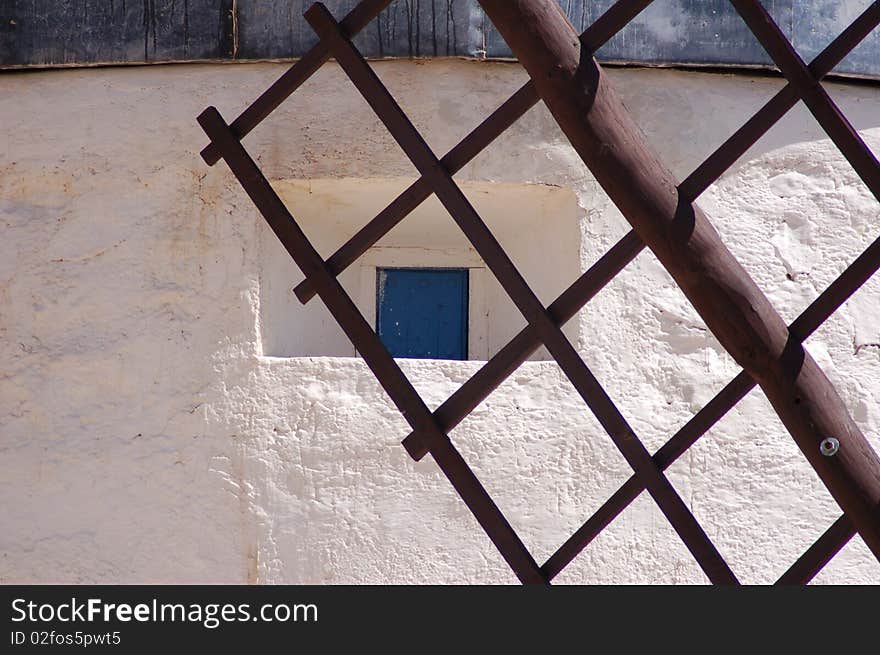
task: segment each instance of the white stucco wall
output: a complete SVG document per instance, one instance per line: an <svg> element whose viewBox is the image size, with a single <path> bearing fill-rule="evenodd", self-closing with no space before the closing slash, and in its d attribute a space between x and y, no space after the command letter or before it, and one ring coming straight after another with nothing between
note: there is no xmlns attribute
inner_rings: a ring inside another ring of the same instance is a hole
<svg viewBox="0 0 880 655"><path fill-rule="evenodd" d="M230 120L283 71L283 65L261 64L100 69L0 75L0 113L4 146L0 151L0 499L0 582L435 582L513 582L513 576L430 459L413 464L398 443L408 430L363 364L355 358L285 358L264 356L266 308L272 285L289 289L301 278L276 279L275 242L224 165L208 169L197 156L205 140L193 117L212 103ZM799 106L700 201L730 247L787 319L791 319L880 232L877 204ZM541 562L630 474L623 461L552 362L529 362L451 436ZM743 582L770 583L840 514L759 392L754 392L668 471L674 484ZM653 257L644 253L573 321L578 348L648 446L655 450L738 371ZM330 64L245 142L278 187L300 180L412 178L412 169L337 68ZM685 175L781 85L777 79L667 71L618 70L610 74L644 131L679 176ZM625 232L625 224L539 106L457 177L472 184L557 185L571 190L580 209L580 261L586 267ZM377 70L439 154L445 151L524 81L523 71L511 63L379 62ZM559 582L704 582L704 577L651 501L642 496L560 576ZM876 450L880 447L880 280L875 278L808 342ZM880 149L880 88L829 84L830 91L875 150ZM480 363L405 361L402 367L435 407ZM880 566L857 537L818 578L819 582L880 583Z"/></svg>

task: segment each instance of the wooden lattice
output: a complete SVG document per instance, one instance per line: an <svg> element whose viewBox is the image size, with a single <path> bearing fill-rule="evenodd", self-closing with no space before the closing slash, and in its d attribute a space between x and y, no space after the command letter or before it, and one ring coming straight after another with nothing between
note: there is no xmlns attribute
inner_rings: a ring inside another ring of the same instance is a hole
<svg viewBox="0 0 880 655"><path fill-rule="evenodd" d="M544 308L452 177L542 98L534 78L520 89L442 158L436 156L351 41L391 0L363 0L338 24L323 5L315 4L304 14L321 40L230 125L210 106L197 119L212 142L201 154L211 166L223 158L305 276L294 292L303 304L318 294L413 430L402 443L416 461L430 453L519 579L525 583L550 583L637 495L647 490L712 583L736 584L738 580L663 472L758 384L755 370L741 372L652 456L559 328L574 315L649 244L638 228L628 233L551 304ZM431 412L336 278L432 193L438 197L523 315L529 324L435 411ZM544 564L539 566L448 437L449 433L541 345L545 345L635 472ZM328 259L322 259L240 141L304 82L332 55L422 175ZM880 201L880 164L819 83L880 21L880 2L874 2L808 65L803 61L760 3L753 0L731 1L789 82L676 188L679 204L692 209L695 200L801 99L874 195ZM846 512L779 578L779 583L807 583L859 531L879 559L877 536L880 532L878 459L860 434L826 435L815 443L830 468L807 452L807 457ZM880 267L879 237L787 328L785 356L802 352L801 344ZM619 0L580 36L580 47L589 57L646 7L652 0ZM483 3L493 21L492 2ZM552 0L532 0L535 7ZM818 406L814 415L831 410Z"/></svg>

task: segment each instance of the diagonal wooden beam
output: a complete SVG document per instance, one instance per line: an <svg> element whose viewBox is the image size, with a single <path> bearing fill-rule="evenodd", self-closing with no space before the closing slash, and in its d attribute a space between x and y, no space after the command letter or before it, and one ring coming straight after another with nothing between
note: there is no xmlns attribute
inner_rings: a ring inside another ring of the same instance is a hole
<svg viewBox="0 0 880 655"><path fill-rule="evenodd" d="M357 347L372 354L364 357L414 430L403 443L415 459L430 452L522 581L548 582L634 498L755 385L755 379L745 370L652 456L654 468L642 466L540 569L450 442L446 433L512 371L538 343L547 342L547 329L558 328L645 246L637 229L630 233L543 312L551 319L549 325L532 322L431 416L419 398L407 392L408 382L400 371L387 370L376 335L363 332L363 316L349 311L350 298L339 287L327 283L430 194L438 183L451 183L450 176L538 101L540 94L531 80L415 183L326 262L322 262L302 234L291 240L291 220L239 142L241 138L259 123L331 56L331 49L323 38L304 58L295 64L229 126L211 109L199 119L217 138L201 153L211 165L223 156L264 215L298 263L312 270L297 290L302 301L318 292ZM789 84L678 186L677 229L691 235L696 225L690 203L800 98L805 102L872 191L880 200L880 165L818 82L880 22L880 0L873 3L807 67L761 5L756 0L731 0L789 79ZM790 326L785 350L798 373L804 359L799 345L880 266L879 238ZM847 513L818 539L779 580L780 584L807 583L856 532ZM631 430L589 371L581 371L569 352L560 352L558 342L552 352L589 405L606 416L606 430L617 430L617 438ZM582 61L589 57L652 0L618 0L580 36ZM389 4L389 0L363 0L336 27L337 36L347 40ZM621 448L638 458L638 446ZM681 535L682 521L670 520ZM669 506L669 488L660 506ZM709 541L698 527L698 540ZM471 231L480 218L471 216ZM693 537L684 539L692 551Z"/></svg>
<svg viewBox="0 0 880 655"><path fill-rule="evenodd" d="M817 297L789 326L790 335L802 343L817 329L880 268L880 238L878 238ZM653 460L664 471L754 388L756 383L747 372L742 371L717 394L654 454ZM632 476L574 533L560 547L541 568L551 581L566 566L621 512L645 489L636 476ZM803 585L810 580L802 573L815 566L817 571L839 551L854 533L854 527L849 534L839 529L830 530L807 551L784 577L787 582L792 584L799 579ZM447 433L455 427L454 423L446 422L440 412L442 405L434 414ZM846 518L846 523L851 529L852 524Z"/></svg>
<svg viewBox="0 0 880 655"><path fill-rule="evenodd" d="M796 91L817 121L853 167L859 176L876 198L880 201L880 163L801 58L762 4L756 0L730 0L738 12Z"/></svg>
<svg viewBox="0 0 880 655"><path fill-rule="evenodd" d="M479 0L482 6L529 74L536 89L568 139L630 224L669 272L719 341L762 389L802 452L876 557L880 560L880 459L852 419L830 381L795 337L752 279L726 247L701 210L679 196L676 179L648 145L599 66L582 45L565 15L552 0ZM825 439L836 438L840 447L828 457L820 450Z"/></svg>
<svg viewBox="0 0 880 655"><path fill-rule="evenodd" d="M723 173L798 102L798 94L789 83L769 101L732 136L714 152L679 185L679 195L692 201ZM875 272L880 263L880 242L874 242L788 329L802 342ZM451 430L491 392L504 379L499 377L502 366L517 367L513 355L521 350L512 341L434 412L447 431ZM819 79L824 76L880 24L880 0L871 5L814 59L809 68ZM622 240L579 280L548 308L553 314L565 315L567 320L598 291L598 287L586 278L605 279L617 274L608 270L609 257L625 245ZM411 433L402 442L413 457L418 459L427 453L417 434ZM575 293L584 302L576 303L569 298L576 286L585 284L589 290L589 298ZM556 307L564 298L570 306L564 312ZM596 22L581 37L582 43L600 21ZM515 339L524 341L526 328ZM639 239L632 231L625 239ZM605 14L610 15L620 2ZM628 262L621 262L619 269ZM707 426L698 436L711 426Z"/></svg>
<svg viewBox="0 0 880 655"><path fill-rule="evenodd" d="M715 584L739 584L735 576L669 481L653 462L648 451L548 312L543 306L480 217L403 111L341 29L327 8L316 2L304 15L322 40L326 41L337 61L423 177L427 179L436 195L541 340L628 463L645 481L647 490L709 579Z"/></svg>
<svg viewBox="0 0 880 655"><path fill-rule="evenodd" d="M434 411L434 417L448 434L487 397L540 346L541 342L536 330L531 326L526 326ZM569 287L547 308L555 324L562 326L568 321L643 250L645 246L631 230ZM411 432L402 443L412 458L418 461L428 453L425 437L417 432Z"/></svg>
<svg viewBox="0 0 880 655"><path fill-rule="evenodd" d="M797 103L800 97L795 86L790 81L755 114L716 150L679 185L680 195L693 202ZM818 81L823 78L880 23L880 0L872 4L861 14L812 61L808 68L810 74Z"/></svg>
<svg viewBox="0 0 880 655"><path fill-rule="evenodd" d="M808 548L788 570L777 580L776 585L805 585L811 581L841 548L846 545L855 533L855 528L844 514L831 525L813 545Z"/></svg>
<svg viewBox="0 0 880 655"><path fill-rule="evenodd" d="M339 275L431 195L433 191L427 177L421 176L401 193L387 206L347 241L326 261L333 275ZM537 103L538 97L530 83L526 83L487 118L483 121L441 159L440 163L449 174L454 175L473 159ZM294 287L295 296L304 304L314 297L315 291L311 280L307 278Z"/></svg>
<svg viewBox="0 0 880 655"><path fill-rule="evenodd" d="M339 275L410 213L432 193L432 188L425 177L420 177L399 195L377 215L339 248L326 262L334 275ZM528 111L540 100L530 80L523 85L488 117L466 136L439 161L452 176L458 172ZM654 0L618 0L580 35L581 40L592 52L600 47ZM293 289L295 294L303 305L314 297L315 291L309 279L305 279ZM322 40L319 44L322 53L327 53L326 44ZM345 33L345 19L339 24Z"/></svg>
<svg viewBox="0 0 880 655"><path fill-rule="evenodd" d="M319 42L294 64L230 124L230 129L235 138L241 140L267 117L287 98L293 93L331 57L324 44ZM362 30L384 9L390 4L391 0L362 0L341 21L342 28L346 34L352 37ZM201 156L206 163L212 166L218 162L222 156L217 146L211 143L201 151Z"/></svg>
<svg viewBox="0 0 880 655"><path fill-rule="evenodd" d="M216 109L209 106L198 118L199 123L270 227L304 274L314 280L319 296L354 345L410 426L431 435L429 452L522 583L543 584L546 580L534 559L446 434L439 429L429 410L336 278L332 275L319 255L261 171Z"/></svg>

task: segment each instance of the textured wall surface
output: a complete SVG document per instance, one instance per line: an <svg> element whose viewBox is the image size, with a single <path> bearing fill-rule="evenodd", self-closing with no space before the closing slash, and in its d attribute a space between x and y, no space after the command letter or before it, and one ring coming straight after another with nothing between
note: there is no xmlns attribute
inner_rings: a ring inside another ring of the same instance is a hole
<svg viewBox="0 0 880 655"><path fill-rule="evenodd" d="M302 15L312 0L109 0L0 0L0 67L90 65L101 63L138 63L172 61L286 59L302 56L317 39ZM736 66L767 66L772 62L728 0L656 0L598 52L601 59L637 63ZM512 57L511 52L483 13L477 0L395 0L354 41L370 57ZM804 59L812 59L870 4L872 0L764 0L764 4ZM876 30L835 69L840 73L880 77L880 31ZM555 0L581 32L613 4L614 0ZM339 20L360 0L323 0Z"/></svg>
<svg viewBox="0 0 880 655"><path fill-rule="evenodd" d="M197 156L205 140L193 117L212 102L230 119L285 69L278 64L34 72L0 76L0 109L7 143L0 154L0 502L0 582L514 582L513 576L430 459L413 464L399 444L407 429L364 365L355 358L265 358L261 341L262 263L277 245L224 165L208 169ZM700 200L727 243L787 319L791 319L880 232L877 204L800 106ZM524 365L452 436L539 560L545 557L628 477L627 467L551 361ZM743 582L771 582L840 514L757 390L669 470L672 481ZM580 314L578 348L650 449L656 449L738 371L652 256L645 252ZM406 177L413 171L335 66L329 65L245 142L272 179ZM627 69L610 75L649 138L679 176L685 175L780 86L768 78ZM458 176L465 180L562 185L573 189L583 210L581 257L586 266L626 231L624 223L539 106ZM522 83L525 74L515 64L382 62L376 68L438 152L443 152ZM704 577L651 501L643 495L559 577L560 582L701 583ZM875 278L808 343L875 448L880 447L880 279ZM880 149L880 89L829 84L831 92L875 150ZM436 407L479 363L408 361L403 368ZM817 579L822 582L880 583L880 567L857 537Z"/></svg>

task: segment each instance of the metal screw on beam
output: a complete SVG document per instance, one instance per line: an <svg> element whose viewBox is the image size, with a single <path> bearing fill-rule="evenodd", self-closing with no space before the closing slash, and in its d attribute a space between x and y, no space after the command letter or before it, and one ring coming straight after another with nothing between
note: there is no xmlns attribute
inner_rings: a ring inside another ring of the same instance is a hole
<svg viewBox="0 0 880 655"><path fill-rule="evenodd" d="M821 442L820 449L821 454L827 457L832 457L839 451L840 445L838 439L832 437L828 437Z"/></svg>

